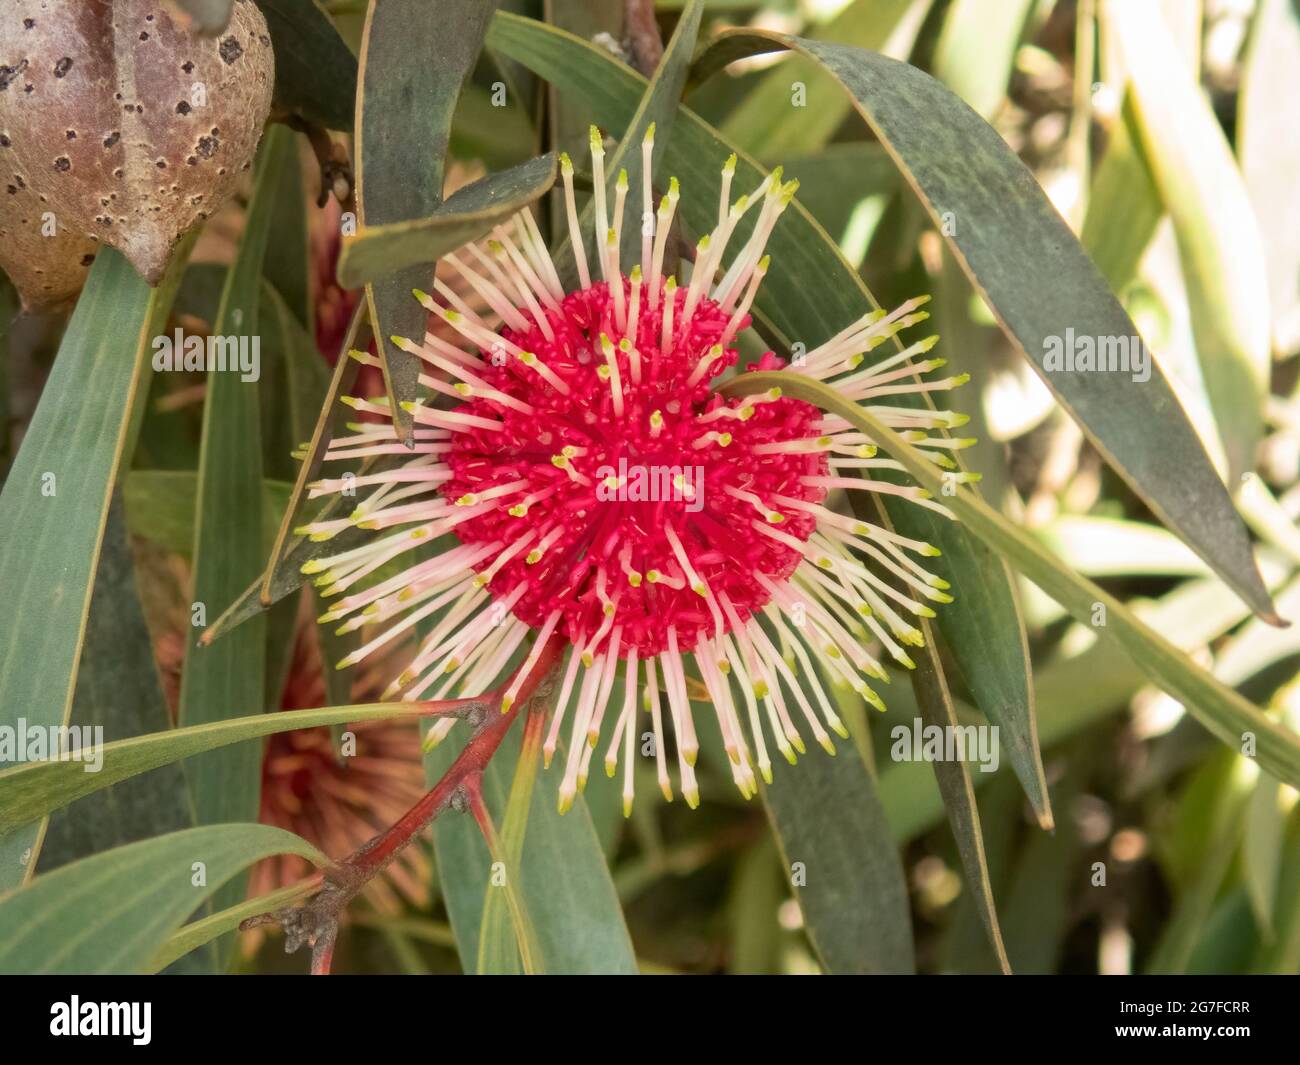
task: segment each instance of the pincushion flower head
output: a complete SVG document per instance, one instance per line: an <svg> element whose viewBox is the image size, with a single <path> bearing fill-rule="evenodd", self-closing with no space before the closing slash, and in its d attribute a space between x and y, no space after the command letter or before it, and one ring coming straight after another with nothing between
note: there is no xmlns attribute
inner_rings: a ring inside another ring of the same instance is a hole
<svg viewBox="0 0 1300 1065"><path fill-rule="evenodd" d="M745 398L724 398L714 387L739 359L735 346L769 265L764 246L796 189L776 172L732 202L733 158L724 166L717 224L698 244L689 278L665 276L665 247L680 194L675 178L655 211L651 196L652 126L645 137L639 205L621 171L608 201L602 143L592 130L593 240L580 227L571 161L561 157L568 230L579 284L568 291L529 211L442 260L492 308L492 320L477 313L443 280L416 297L463 341L392 339L422 360L431 401L413 404L414 447L408 450L387 421L356 423L330 445L327 460L401 456L392 469L318 481L312 495L372 489L349 516L305 525L303 532L324 540L354 525L376 531L367 543L307 564L334 603L321 620L365 631L366 641L342 665L365 659L408 632L423 632L414 658L384 695L415 701L483 694L523 655L520 679L556 634L570 645L542 752L548 767L565 739L558 805L567 810L599 753L610 776L621 766L625 811L633 799L634 763L647 717L661 791L672 800L671 751L684 798L696 806L697 721L690 693L708 693L737 788L748 798L771 773L771 747L793 763L809 735L833 754L832 733L848 736L823 679L884 708L872 684L887 680L881 658L912 666L906 647L923 643L912 616L934 616L928 603L949 601L945 584L921 563L937 549L827 505L836 490L894 495L948 513L921 488L875 478L873 471L901 469L844 420L774 390ZM876 360L869 352L926 316L919 300L852 322L787 367L831 384L947 466L946 450L970 443L941 433L966 419L949 411L890 405L898 394L949 390L962 379L921 380L943 362L926 358L935 336ZM639 262L624 273L619 254L624 229L643 217ZM386 401L353 400L354 408L387 417ZM421 549L450 533L449 547L435 555ZM786 363L769 351L757 368L780 369ZM455 724L450 717L433 726L434 742ZM746 239L736 236L741 220L756 213ZM518 693L519 679L503 696L507 710Z"/></svg>

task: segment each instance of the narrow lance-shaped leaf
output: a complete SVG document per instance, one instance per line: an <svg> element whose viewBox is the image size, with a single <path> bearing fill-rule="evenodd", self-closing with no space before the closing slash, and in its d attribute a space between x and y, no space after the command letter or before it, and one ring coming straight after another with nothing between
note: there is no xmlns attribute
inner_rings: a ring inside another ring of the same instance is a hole
<svg viewBox="0 0 1300 1065"><path fill-rule="evenodd" d="M1261 617L1277 618L1252 558L1248 534L1168 382L1141 342L1136 329L1033 176L992 128L939 82L912 66L854 48L755 31L726 31L699 62L702 77L743 56L790 48L817 60L839 78L916 193L1012 343L1023 353L1114 469L1168 526L1180 534ZM1106 359L1127 350L1129 372L1072 369L1074 346L1079 340Z"/></svg>
<svg viewBox="0 0 1300 1065"><path fill-rule="evenodd" d="M980 818L968 763L972 756L968 748L965 758L952 761L940 759L933 763L934 772L974 904L1001 970L1006 974L1011 971L1000 927L985 849ZM926 728L934 727L943 730L959 726L932 623L920 617L917 622L924 640L915 657L916 667L910 674L920 718ZM890 522L883 500L877 500L876 515L888 527ZM993 730L994 743L1000 750L1000 735ZM854 510L864 505L855 500Z"/></svg>
<svg viewBox="0 0 1300 1065"><path fill-rule="evenodd" d="M1300 348L1300 197L1295 196L1294 175L1300 171L1300 100L1292 91L1295 71L1300 64L1300 11L1292 0L1264 0L1257 8L1239 96L1237 149L1243 176L1257 219L1262 220L1275 352L1279 357Z"/></svg>
<svg viewBox="0 0 1300 1065"><path fill-rule="evenodd" d="M906 886L901 862L871 778L854 744L840 744L834 758L812 751L795 768L779 767L772 784L761 788L761 795L781 849L784 872L798 899L811 943L829 973L910 973L916 969Z"/></svg>
<svg viewBox="0 0 1300 1065"><path fill-rule="evenodd" d="M644 193L643 142L653 127L655 135L651 156L651 173L657 172L680 100L698 33L703 10L702 0L689 0L658 66L647 83L630 118L619 124L624 130L616 149L604 165L607 198L612 199L625 173L629 199L637 208L630 217L640 219L640 225L625 225L619 252L620 265L634 257L642 239L643 227L652 224L654 205L643 203ZM566 243L554 258L562 277L571 283L577 279L572 245ZM605 254L606 234L595 232L590 257L599 262ZM580 226L582 233L592 233L595 209L592 203L583 214ZM602 119L605 113L598 107L597 116ZM601 272L597 270L592 275L598 278ZM508 46L501 51L511 54Z"/></svg>
<svg viewBox="0 0 1300 1065"><path fill-rule="evenodd" d="M317 0L258 0L271 36L275 55L276 76L273 103L275 107L323 128L351 132L354 118L353 110L359 68L356 59Z"/></svg>
<svg viewBox="0 0 1300 1065"><path fill-rule="evenodd" d="M152 643L137 589L134 563L121 500L117 496L109 512L88 620L71 719L72 727L103 729L104 739L117 739L170 729L171 721L154 658ZM98 796L58 811L51 817L38 869L43 874L71 861L127 843L172 831L192 827L192 814L185 779L179 766L172 765L133 779Z"/></svg>
<svg viewBox="0 0 1300 1065"><path fill-rule="evenodd" d="M267 913L289 907L313 894L319 888L319 877L315 876L268 894L252 898L184 925L165 939L154 952L145 969L148 973L155 973L165 968L221 935L236 930L243 921Z"/></svg>
<svg viewBox="0 0 1300 1065"><path fill-rule="evenodd" d="M131 409L146 393L150 342L167 312L188 249L179 251L162 285L151 292L118 251L104 248L98 256L64 337L38 406L0 496L0 594L7 604L6 621L0 628L0 724L12 728L22 716L30 729L66 725L71 706L92 588L111 491L129 442ZM14 886L29 875L39 848L40 824L0 837L0 891Z"/></svg>
<svg viewBox="0 0 1300 1065"><path fill-rule="evenodd" d="M0 770L0 835L13 830L83 797L140 774L209 751L281 732L344 723L355 723L420 716L424 711L419 705L406 703L376 703L338 706L235 717L206 724L176 728L104 744L100 771L87 774L83 763L74 761L50 761L32 762Z"/></svg>
<svg viewBox="0 0 1300 1065"><path fill-rule="evenodd" d="M104 738L122 738L170 728L171 723L137 586L134 559L120 494L116 492L107 522L88 621L71 718L72 728L102 729ZM193 813L184 773L179 765L163 766L51 814L37 871L42 875L76 860L132 842L193 827ZM211 974L215 960L208 950L187 959L173 974ZM96 738L83 731L83 743Z"/></svg>
<svg viewBox="0 0 1300 1065"><path fill-rule="evenodd" d="M766 74L721 124L721 132L727 138L773 162L815 151L829 142L852 109L850 103L827 82L813 61L794 55ZM874 0L870 3L850 3L832 20L813 32L813 36L906 57L932 4L930 0Z"/></svg>
<svg viewBox="0 0 1300 1065"><path fill-rule="evenodd" d="M1179 52L1153 0L1129 0L1118 5L1108 0L1102 11L1112 21L1126 64L1139 134L1153 176L1177 237L1198 356L1210 402L1227 454L1231 484L1254 467L1254 452L1263 432L1263 406L1268 388L1270 353L1270 322L1264 248L1243 180L1218 121Z"/></svg>
<svg viewBox="0 0 1300 1065"><path fill-rule="evenodd" d="M478 56L497 0L444 0L436 4L423 0L370 0L361 47L360 86L356 102L357 200L360 223L375 226L427 218L441 204L444 178L444 158L458 95ZM400 406L417 398L418 359L391 344L390 336L422 337L426 320L425 310L410 296L413 288L428 288L432 268L419 264L408 266L366 286L366 299L384 367L390 405L399 434L405 437L411 428L411 418Z"/></svg>
<svg viewBox="0 0 1300 1065"><path fill-rule="evenodd" d="M490 174L454 193L447 201L421 218L364 226L353 236L345 237L337 271L340 283L348 287L382 278L406 267L435 263L442 256L482 236L495 226L509 220L519 210L539 199L554 183L556 173L555 154L549 153L502 172Z"/></svg>
<svg viewBox="0 0 1300 1065"><path fill-rule="evenodd" d="M1011 971L1000 927L986 858L980 818L967 761L938 759L932 764L972 897L1002 971L1007 974ZM922 618L920 625L926 636L926 646L919 654L913 682L925 726L943 729L960 727L933 642L932 626Z"/></svg>
<svg viewBox="0 0 1300 1065"><path fill-rule="evenodd" d="M533 713L525 719L523 740L515 768L499 839L489 841L494 861L494 873L489 879L484 902L478 954L479 974L524 972L530 975L539 974L543 960L522 890L521 862L540 760L545 715Z"/></svg>
<svg viewBox="0 0 1300 1065"><path fill-rule="evenodd" d="M297 854L323 866L329 859L308 842L278 828L256 824L223 824L184 830L107 851L37 878L31 885L0 900L0 923L7 931L0 943L0 972L12 974L133 974L143 972L157 949L182 921L235 875L263 857L283 853Z"/></svg>
<svg viewBox="0 0 1300 1065"><path fill-rule="evenodd" d="M181 682L178 719L183 726L220 720L250 706L263 705L266 661L265 627L259 620L216 647L199 646L197 639L209 616L236 597L260 573L262 555L260 499L262 456L257 383L230 369L212 368L208 373L200 457L193 565L191 624ZM262 265L274 202L274 179L283 158L295 148L292 132L279 126L268 133L259 156L254 189L236 259L227 274L212 332L230 343L251 345L257 335ZM250 744L195 760L186 767L198 824L256 819L259 802L261 749ZM222 894L232 902L243 889L238 881Z"/></svg>

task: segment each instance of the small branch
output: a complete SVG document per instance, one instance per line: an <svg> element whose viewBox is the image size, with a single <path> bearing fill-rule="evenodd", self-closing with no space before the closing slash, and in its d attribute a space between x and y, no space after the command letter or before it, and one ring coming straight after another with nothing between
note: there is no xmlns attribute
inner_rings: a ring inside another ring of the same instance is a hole
<svg viewBox="0 0 1300 1065"><path fill-rule="evenodd" d="M297 115L290 115L282 119L287 126L305 135L316 157L320 171L320 182L317 203L317 207L325 207L331 192L345 211L356 211L354 195L355 183L352 169L344 148L330 137L328 132Z"/></svg>
<svg viewBox="0 0 1300 1065"><path fill-rule="evenodd" d="M274 922L284 927L286 952L292 953L305 944L312 946L312 974L329 974L340 916L352 899L448 807L463 812L474 807L474 793L486 767L510 729L521 707L545 703L549 698L566 642L553 634L520 684L514 705L506 712L500 712L504 695L517 678L513 675L484 697L429 704L431 714L464 716L474 730L463 751L435 786L389 829L368 841L346 859L326 870L320 891L305 905L254 917L240 924L240 930Z"/></svg>
<svg viewBox="0 0 1300 1065"><path fill-rule="evenodd" d="M625 31L633 64L639 72L649 78L662 60L664 48L655 13L655 0L625 0Z"/></svg>

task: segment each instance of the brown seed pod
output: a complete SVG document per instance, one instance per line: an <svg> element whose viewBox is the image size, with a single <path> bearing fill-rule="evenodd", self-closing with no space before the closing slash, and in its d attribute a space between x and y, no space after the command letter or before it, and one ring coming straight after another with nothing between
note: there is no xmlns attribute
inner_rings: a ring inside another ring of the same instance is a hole
<svg viewBox="0 0 1300 1065"><path fill-rule="evenodd" d="M60 229L85 235L120 249L151 285L160 280L174 243L191 225L213 213L231 194L241 173L251 165L270 105L275 70L270 39L262 14L251 0L236 0L229 26L217 37L202 37L179 28L158 0L9 0L0 13L0 136L0 182L20 177L45 209L54 213Z"/></svg>

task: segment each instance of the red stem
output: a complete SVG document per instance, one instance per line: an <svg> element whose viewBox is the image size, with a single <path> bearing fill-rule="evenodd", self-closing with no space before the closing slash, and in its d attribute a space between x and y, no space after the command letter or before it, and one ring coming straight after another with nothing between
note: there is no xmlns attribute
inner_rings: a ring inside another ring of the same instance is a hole
<svg viewBox="0 0 1300 1065"><path fill-rule="evenodd" d="M625 31L628 41L634 66L646 77L651 77L663 57L664 46L657 22L654 0L625 0Z"/></svg>
<svg viewBox="0 0 1300 1065"><path fill-rule="evenodd" d="M332 930L328 933L328 940L315 946L312 952L311 975L329 975L332 963L335 944L336 930Z"/></svg>
<svg viewBox="0 0 1300 1065"><path fill-rule="evenodd" d="M506 713L494 713L471 738L453 764L433 788L353 862L355 867L368 871L381 869L431 821L448 806L471 775L481 773L513 724L517 707Z"/></svg>
<svg viewBox="0 0 1300 1065"><path fill-rule="evenodd" d="M384 869L425 827L449 806L472 810L478 819L484 815L479 784L484 770L506 736L521 706L528 706L563 657L566 643L559 635L551 635L520 684L514 704L508 712L500 712L503 696L516 678L512 677L482 699L455 700L428 704L429 716L457 713L471 720L475 730L457 759L433 788L392 826L328 872L322 892L302 910L284 911L245 921L244 928L273 918L285 927L289 949L304 941L312 943L312 975L329 975L340 913L370 879Z"/></svg>
<svg viewBox="0 0 1300 1065"><path fill-rule="evenodd" d="M448 805L471 776L482 773L512 725L519 707L527 704L539 685L563 655L564 640L553 635L522 682L511 709L505 713L495 712L513 678L508 680L485 700L487 717L474 733L456 760L434 787L405 814L357 857L354 866L367 872L381 869Z"/></svg>

